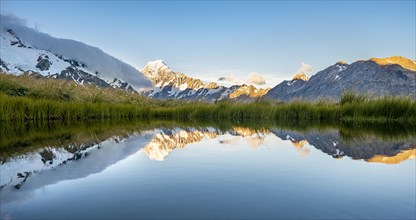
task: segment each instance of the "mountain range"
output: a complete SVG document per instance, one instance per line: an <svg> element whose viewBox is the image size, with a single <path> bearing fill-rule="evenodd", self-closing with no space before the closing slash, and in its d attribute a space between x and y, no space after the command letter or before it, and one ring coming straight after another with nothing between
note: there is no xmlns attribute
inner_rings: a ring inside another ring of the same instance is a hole
<svg viewBox="0 0 416 220"><path fill-rule="evenodd" d="M310 77L303 74L297 74L290 80L286 80L272 88L257 88L252 85L235 85L228 87L220 85L214 82L206 82L172 70L161 60L151 61L140 71L95 47L77 41L56 38L28 27L22 23L14 22L7 16L1 15L2 20L0 34L1 49L0 60L0 72L16 74L32 74L42 77L48 78L72 80L79 84L121 89L133 92L155 99L168 99L213 102L228 100L243 102L248 102L259 100L289 101L296 100L314 100L325 99L338 101L344 92L363 93L372 96L380 97L385 96L404 96L416 98L416 62L404 57L396 56L385 58L372 58L368 60L361 60L348 64L342 61L336 63Z"/></svg>
<svg viewBox="0 0 416 220"><path fill-rule="evenodd" d="M253 101L260 99L265 100L285 101L300 100L308 100L310 101L324 99L338 101L344 92L350 92L368 95L371 97L394 96L403 96L416 98L416 62L406 58L398 56L384 58L372 58L368 60L363 60L357 61L351 64L341 61L336 63L321 71L309 78L303 73L295 75L291 80L287 80L270 89L259 89L251 85L236 85L229 87L221 86L213 82L208 83L204 83L200 80L173 71L161 60L150 62L141 70L147 78L151 80L155 88L143 94L147 96L158 99L178 99L214 102L222 100L242 101L246 102Z"/></svg>
<svg viewBox="0 0 416 220"><path fill-rule="evenodd" d="M155 60L157 61L150 62L141 70L147 78L151 80L155 88L142 94L149 97L159 99L171 99L194 100L212 102L223 100L236 100L240 101L253 100L266 94L268 89L257 88L252 85L236 85L229 87L221 86L214 82L205 83L198 79L187 76L182 73L173 71L161 60Z"/></svg>
<svg viewBox="0 0 416 220"><path fill-rule="evenodd" d="M403 57L395 56L382 59L378 58L374 58L367 60L361 60L350 64L340 61L317 73L309 79L304 76L297 76L289 81L284 81L270 90L266 95L261 98L268 99L284 101L289 101L297 99L306 100L328 99L333 100L339 100L341 96L344 92L353 92L378 97L387 96L406 96L416 98L416 62Z"/></svg>

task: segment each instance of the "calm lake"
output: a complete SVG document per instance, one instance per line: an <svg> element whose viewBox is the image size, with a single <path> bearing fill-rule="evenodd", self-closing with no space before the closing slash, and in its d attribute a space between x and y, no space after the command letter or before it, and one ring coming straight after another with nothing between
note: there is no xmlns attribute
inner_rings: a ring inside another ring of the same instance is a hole
<svg viewBox="0 0 416 220"><path fill-rule="evenodd" d="M311 125L287 126L273 124L233 123L226 124L161 122L97 122L78 124L40 124L3 125L0 137L1 161L0 197L1 201L0 214L1 219L83 219L87 218L108 219L133 218L191 219L200 218L206 219L219 218L257 219L261 218L330 219L412 219L416 218L416 137L415 130L391 126L364 127L359 125Z"/></svg>

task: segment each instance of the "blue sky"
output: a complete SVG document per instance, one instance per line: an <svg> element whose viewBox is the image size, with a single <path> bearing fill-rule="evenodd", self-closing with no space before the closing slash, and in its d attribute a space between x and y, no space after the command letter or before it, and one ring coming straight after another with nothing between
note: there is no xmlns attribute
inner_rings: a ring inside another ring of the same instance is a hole
<svg viewBox="0 0 416 220"><path fill-rule="evenodd" d="M243 82L252 71L263 75L270 86L294 75L303 62L312 66L313 70L309 75L313 74L340 60L351 62L361 59L399 55L415 59L415 25L415 1L344 1L340 2L318 1L264 1L260 2L240 1L203 1L162 1L154 2L144 1L1 1L1 12L27 19L28 24L37 28L41 31L56 37L74 39L100 48L106 52L138 68L143 67L148 61L162 59L174 70L207 80L215 80L223 76L234 76Z"/></svg>

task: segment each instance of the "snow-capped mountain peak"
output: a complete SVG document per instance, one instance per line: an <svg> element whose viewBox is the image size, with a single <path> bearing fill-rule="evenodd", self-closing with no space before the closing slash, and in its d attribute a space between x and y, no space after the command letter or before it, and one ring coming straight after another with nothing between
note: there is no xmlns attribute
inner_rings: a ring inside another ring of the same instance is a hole
<svg viewBox="0 0 416 220"><path fill-rule="evenodd" d="M161 74L166 74L174 72L167 66L163 60L156 60L154 61L148 62L146 66L140 71L146 74L144 75L150 79L153 79L157 77Z"/></svg>
<svg viewBox="0 0 416 220"><path fill-rule="evenodd" d="M154 86L157 87L171 86L183 90L190 88L191 89L196 89L204 87L205 84L200 80L187 76L184 74L179 72L175 72L170 69L163 60L150 61L149 63L141 70L148 79L152 81Z"/></svg>
<svg viewBox="0 0 416 220"><path fill-rule="evenodd" d="M163 60L156 60L148 63L141 71L150 79L156 88L151 91L144 92L143 94L147 95L152 98L163 99L169 99L173 98L175 99L196 100L213 102L225 99L241 100L245 101L262 96L269 90L267 89L258 89L251 85L250 86L244 85L236 85L229 87L221 86L214 82L205 83L198 79L190 77L182 73L172 71Z"/></svg>
<svg viewBox="0 0 416 220"><path fill-rule="evenodd" d="M307 75L303 73L299 73L295 75L292 79L292 81L296 80L300 80L307 81L310 79L308 78L310 77L306 76Z"/></svg>

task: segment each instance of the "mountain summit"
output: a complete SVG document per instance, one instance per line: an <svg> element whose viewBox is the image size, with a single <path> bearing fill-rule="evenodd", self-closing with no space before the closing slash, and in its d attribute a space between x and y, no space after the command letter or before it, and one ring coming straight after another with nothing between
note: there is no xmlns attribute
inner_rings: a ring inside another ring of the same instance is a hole
<svg viewBox="0 0 416 220"><path fill-rule="evenodd" d="M205 84L201 80L197 79L187 76L182 73L173 71L165 64L163 60L155 60L157 61L148 62L148 64L141 70L149 80L151 80L154 86L157 87L171 86L177 88L180 90L184 90L188 88L193 89L197 89L205 87ZM216 85L211 85L214 86Z"/></svg>
<svg viewBox="0 0 416 220"><path fill-rule="evenodd" d="M213 102L225 99L243 101L248 101L260 97L266 93L269 89L259 89L251 85L237 85L229 87L221 86L213 82L205 83L202 80L190 77L182 73L172 71L163 60L156 60L148 63L141 71L152 83L155 88L153 90L145 92L143 94L152 98L161 99L174 99L193 100Z"/></svg>
<svg viewBox="0 0 416 220"><path fill-rule="evenodd" d="M370 60L380 65L391 65L395 64L399 65L404 68L412 71L416 71L416 61L411 60L407 58L400 56L391 56L393 57L381 58L371 58Z"/></svg>
<svg viewBox="0 0 416 220"><path fill-rule="evenodd" d="M295 75L292 79L292 81L295 80L299 80L308 81L309 79L309 77L305 76L307 75L303 73L299 73Z"/></svg>

